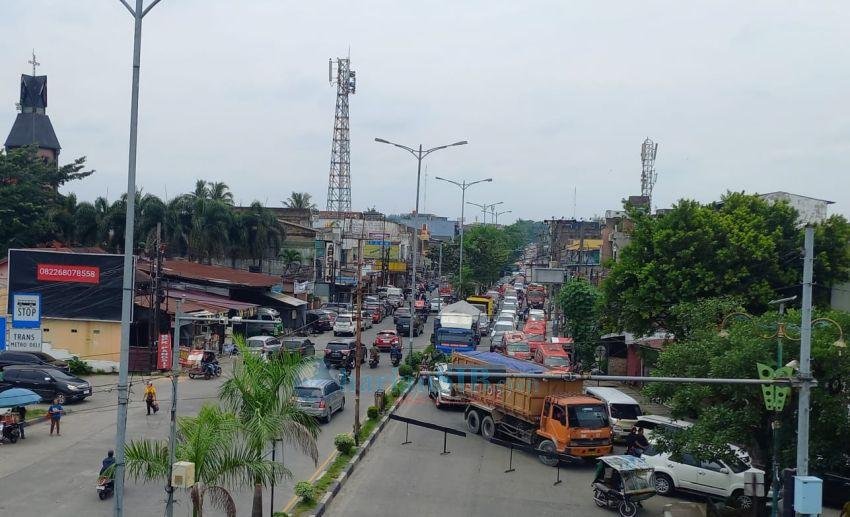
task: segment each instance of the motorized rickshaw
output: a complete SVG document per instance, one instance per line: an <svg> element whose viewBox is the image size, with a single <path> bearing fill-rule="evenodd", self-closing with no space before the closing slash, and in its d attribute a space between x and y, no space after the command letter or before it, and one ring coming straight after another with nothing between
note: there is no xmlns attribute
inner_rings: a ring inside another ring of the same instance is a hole
<svg viewBox="0 0 850 517"><path fill-rule="evenodd" d="M209 379L214 376L221 376L221 368L216 357L215 351L211 350L204 350L194 349L190 350L185 360L181 360L181 365L187 372L190 378L202 377L205 379Z"/></svg>
<svg viewBox="0 0 850 517"><path fill-rule="evenodd" d="M597 471L596 476L592 484L594 500L598 507L616 509L621 517L634 517L641 505L641 501L656 495L654 476L654 468L641 458L628 455L612 455L598 458Z"/></svg>
<svg viewBox="0 0 850 517"><path fill-rule="evenodd" d="M0 425L0 441L8 440L11 443L16 443L21 435L21 429L24 424L20 422L18 413L9 411L9 408L22 407L30 404L37 403L41 400L41 396L30 390L21 388L12 388L0 392Z"/></svg>

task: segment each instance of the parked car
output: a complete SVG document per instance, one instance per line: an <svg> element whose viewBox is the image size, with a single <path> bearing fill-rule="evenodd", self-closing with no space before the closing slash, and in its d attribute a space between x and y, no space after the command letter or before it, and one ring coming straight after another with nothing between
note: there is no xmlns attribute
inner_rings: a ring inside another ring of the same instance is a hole
<svg viewBox="0 0 850 517"><path fill-rule="evenodd" d="M437 408L453 405L465 405L467 402L466 398L456 393L452 388L452 381L442 374L448 371L448 367L446 363L436 363L434 366L434 371L438 372L438 375L428 377L428 385L429 395L434 401Z"/></svg>
<svg viewBox="0 0 850 517"><path fill-rule="evenodd" d="M351 337L346 339L335 340L328 343L325 348L323 362L328 369L332 368L338 368L344 365L353 368L356 349L356 341ZM361 345L360 364L364 363L366 356L366 347Z"/></svg>
<svg viewBox="0 0 850 517"><path fill-rule="evenodd" d="M348 313L338 315L338 316L334 323L333 330L333 336L347 335L354 336L356 332L356 322L354 316Z"/></svg>
<svg viewBox="0 0 850 517"><path fill-rule="evenodd" d="M380 330L377 335L373 344L383 351L389 351L393 346L398 344L400 339L397 330L388 329L384 330Z"/></svg>
<svg viewBox="0 0 850 517"><path fill-rule="evenodd" d="M304 357L311 357L315 356L315 345L308 338L300 337L293 337L291 338L287 338L282 341L282 345L280 349L283 352L296 353Z"/></svg>
<svg viewBox="0 0 850 517"><path fill-rule="evenodd" d="M76 401L81 401L92 394L92 388L90 384L82 379L68 374L51 366L31 365L8 365L3 370L3 377L0 381L0 391L10 388L23 388L31 390L41 396L43 401L51 401L58 397L60 403Z"/></svg>
<svg viewBox="0 0 850 517"><path fill-rule="evenodd" d="M66 373L70 373L70 368L66 362L58 360L43 352L0 351L0 371L7 366L14 365L29 365L50 366L60 370Z"/></svg>
<svg viewBox="0 0 850 517"><path fill-rule="evenodd" d="M316 417L324 422L329 422L335 412L344 410L345 404L345 399L343 390L337 382L331 379L311 379L304 381L295 387L295 398L298 405L305 413Z"/></svg>
<svg viewBox="0 0 850 517"><path fill-rule="evenodd" d="M259 354L268 354L280 350L281 346L280 340L276 337L264 335L256 336L248 338L246 343L249 350L254 353Z"/></svg>
<svg viewBox="0 0 850 517"><path fill-rule="evenodd" d="M409 316L399 316L396 325L396 329L401 335L406 336L410 335L411 331L411 323L413 326L413 336L419 336L424 331L424 322L417 316L412 317L408 315Z"/></svg>
<svg viewBox="0 0 850 517"><path fill-rule="evenodd" d="M659 495L667 496L678 490L719 496L731 499L737 507L746 510L752 509L754 502L753 497L744 494L746 471L754 472L763 482L764 471L750 467L734 455L730 458L720 459L699 460L692 454L684 452L680 455L657 452L652 445L643 452L643 459L655 469L655 488Z"/></svg>

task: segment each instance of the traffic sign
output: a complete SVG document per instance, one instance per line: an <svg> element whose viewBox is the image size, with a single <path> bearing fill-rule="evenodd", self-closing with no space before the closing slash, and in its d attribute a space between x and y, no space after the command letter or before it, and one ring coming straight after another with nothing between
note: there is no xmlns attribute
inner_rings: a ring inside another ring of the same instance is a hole
<svg viewBox="0 0 850 517"><path fill-rule="evenodd" d="M26 329L12 328L9 333L9 337L6 349L11 350L31 352L40 352L42 349L42 332L40 328L36 329Z"/></svg>
<svg viewBox="0 0 850 517"><path fill-rule="evenodd" d="M13 305L12 324L13 328L39 328L41 321L41 294L15 293L13 296Z"/></svg>

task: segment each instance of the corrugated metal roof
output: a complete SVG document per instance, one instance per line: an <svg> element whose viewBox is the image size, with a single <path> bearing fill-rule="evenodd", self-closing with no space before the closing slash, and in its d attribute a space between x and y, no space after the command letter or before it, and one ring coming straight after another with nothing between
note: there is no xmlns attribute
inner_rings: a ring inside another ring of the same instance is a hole
<svg viewBox="0 0 850 517"><path fill-rule="evenodd" d="M299 307L307 304L307 302L298 298L281 293L268 292L264 295L270 298L281 302L294 307Z"/></svg>
<svg viewBox="0 0 850 517"><path fill-rule="evenodd" d="M192 280L231 287L268 287L283 283L280 277L219 266L207 265L181 260L170 259L163 261L163 274L169 278L188 280ZM138 262L146 264L145 269L149 268L147 259L142 259Z"/></svg>

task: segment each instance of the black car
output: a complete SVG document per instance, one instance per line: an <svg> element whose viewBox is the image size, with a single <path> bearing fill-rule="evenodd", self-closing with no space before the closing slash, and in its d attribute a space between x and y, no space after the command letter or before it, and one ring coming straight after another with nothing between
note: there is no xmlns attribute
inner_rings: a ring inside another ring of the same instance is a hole
<svg viewBox="0 0 850 517"><path fill-rule="evenodd" d="M50 366L66 373L70 373L70 369L67 363L56 359L48 354L40 352L4 351L0 351L0 370L12 365Z"/></svg>
<svg viewBox="0 0 850 517"><path fill-rule="evenodd" d="M410 317L411 312L409 307L399 307L394 311L393 316L394 324L398 325L399 319L401 317Z"/></svg>
<svg viewBox="0 0 850 517"><path fill-rule="evenodd" d="M293 338L289 338L282 340L282 346L280 350L285 352L296 353L304 357L313 357L315 354L315 346L309 339L301 337L295 337Z"/></svg>
<svg viewBox="0 0 850 517"><path fill-rule="evenodd" d="M306 323L311 326L312 331L320 332L332 330L333 324L326 310L321 309L317 310L306 311Z"/></svg>
<svg viewBox="0 0 850 517"><path fill-rule="evenodd" d="M2 380L0 380L0 391L10 388L23 388L31 390L41 396L43 401L52 401L57 397L61 403L82 400L92 395L92 388L90 384L82 379L68 374L50 366L26 365L11 365L4 368L2 372Z"/></svg>
<svg viewBox="0 0 850 517"><path fill-rule="evenodd" d="M398 316L396 325L396 329L401 336L409 336L411 331L411 318L413 322L413 336L419 336L424 331L424 322L418 317L412 317L408 315L409 316Z"/></svg>
<svg viewBox="0 0 850 517"><path fill-rule="evenodd" d="M338 368L342 366L346 366L350 369L354 367L354 359L356 351L356 340L352 338L348 339L340 339L329 342L326 346L324 353L324 363L327 369ZM366 351L366 347L361 345L360 364L365 363Z"/></svg>

